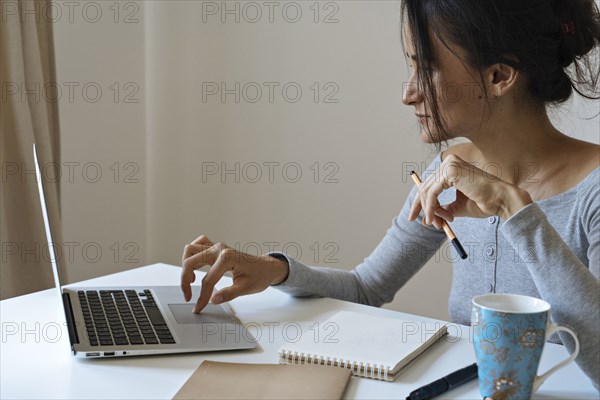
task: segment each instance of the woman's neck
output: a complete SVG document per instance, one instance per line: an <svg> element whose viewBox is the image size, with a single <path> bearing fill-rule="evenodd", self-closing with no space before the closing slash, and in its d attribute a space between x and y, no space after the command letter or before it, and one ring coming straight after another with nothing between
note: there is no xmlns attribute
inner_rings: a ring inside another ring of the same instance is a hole
<svg viewBox="0 0 600 400"><path fill-rule="evenodd" d="M519 111L513 109L510 116L505 112L495 110L498 114L482 133L470 139L480 153L483 164L488 164L488 172L499 175L501 179L524 188L550 176L563 164L564 159L561 155L572 139L561 133L552 125L545 110L531 107L525 110Z"/></svg>

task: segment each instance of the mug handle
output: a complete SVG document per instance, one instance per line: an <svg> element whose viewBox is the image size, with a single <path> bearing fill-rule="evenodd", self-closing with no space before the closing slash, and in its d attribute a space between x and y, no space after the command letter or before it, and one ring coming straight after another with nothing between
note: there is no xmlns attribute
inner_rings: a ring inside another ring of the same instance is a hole
<svg viewBox="0 0 600 400"><path fill-rule="evenodd" d="M564 326L553 324L549 324L549 327L547 331L546 340L554 333L560 331L564 331L570 334L573 338L575 342L575 348L573 353L566 359L553 367L543 374L536 376L534 380L532 389L532 393L535 393L542 384L550 375L572 362L578 356L580 347L579 342L577 336L573 330Z"/></svg>

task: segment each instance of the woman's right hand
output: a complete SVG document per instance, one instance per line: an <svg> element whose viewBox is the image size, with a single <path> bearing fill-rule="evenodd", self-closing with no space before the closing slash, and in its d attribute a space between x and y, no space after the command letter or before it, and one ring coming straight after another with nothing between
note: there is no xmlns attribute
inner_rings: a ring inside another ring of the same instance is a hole
<svg viewBox="0 0 600 400"><path fill-rule="evenodd" d="M201 293L194 308L193 312L198 313L208 304L209 300L216 304L232 300L239 296L261 292L271 285L283 282L287 277L289 269L287 262L266 255L256 256L240 252L221 243L212 243L206 236L202 235L191 243L185 246L182 259L181 287L186 302L190 301L192 296L191 284L195 281L195 270L207 265L211 266L207 273L202 280ZM232 272L233 284L213 294L214 286L228 270Z"/></svg>

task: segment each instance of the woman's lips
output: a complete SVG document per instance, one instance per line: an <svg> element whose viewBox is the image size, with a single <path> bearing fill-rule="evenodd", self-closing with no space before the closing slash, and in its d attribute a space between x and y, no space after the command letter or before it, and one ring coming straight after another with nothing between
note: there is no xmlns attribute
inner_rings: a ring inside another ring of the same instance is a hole
<svg viewBox="0 0 600 400"><path fill-rule="evenodd" d="M427 116L417 115L417 118L421 124L425 124L427 120L429 117Z"/></svg>

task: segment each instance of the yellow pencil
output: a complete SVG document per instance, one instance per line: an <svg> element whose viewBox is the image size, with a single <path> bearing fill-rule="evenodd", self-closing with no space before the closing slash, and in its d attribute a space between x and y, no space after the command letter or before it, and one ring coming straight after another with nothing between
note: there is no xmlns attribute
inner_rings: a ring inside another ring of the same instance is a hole
<svg viewBox="0 0 600 400"><path fill-rule="evenodd" d="M462 259L466 259L468 256L466 252L460 242L447 222L447 221L443 220L442 226L444 231L452 244ZM421 180L418 175L415 171L411 171L411 176L417 187L421 186Z"/></svg>

